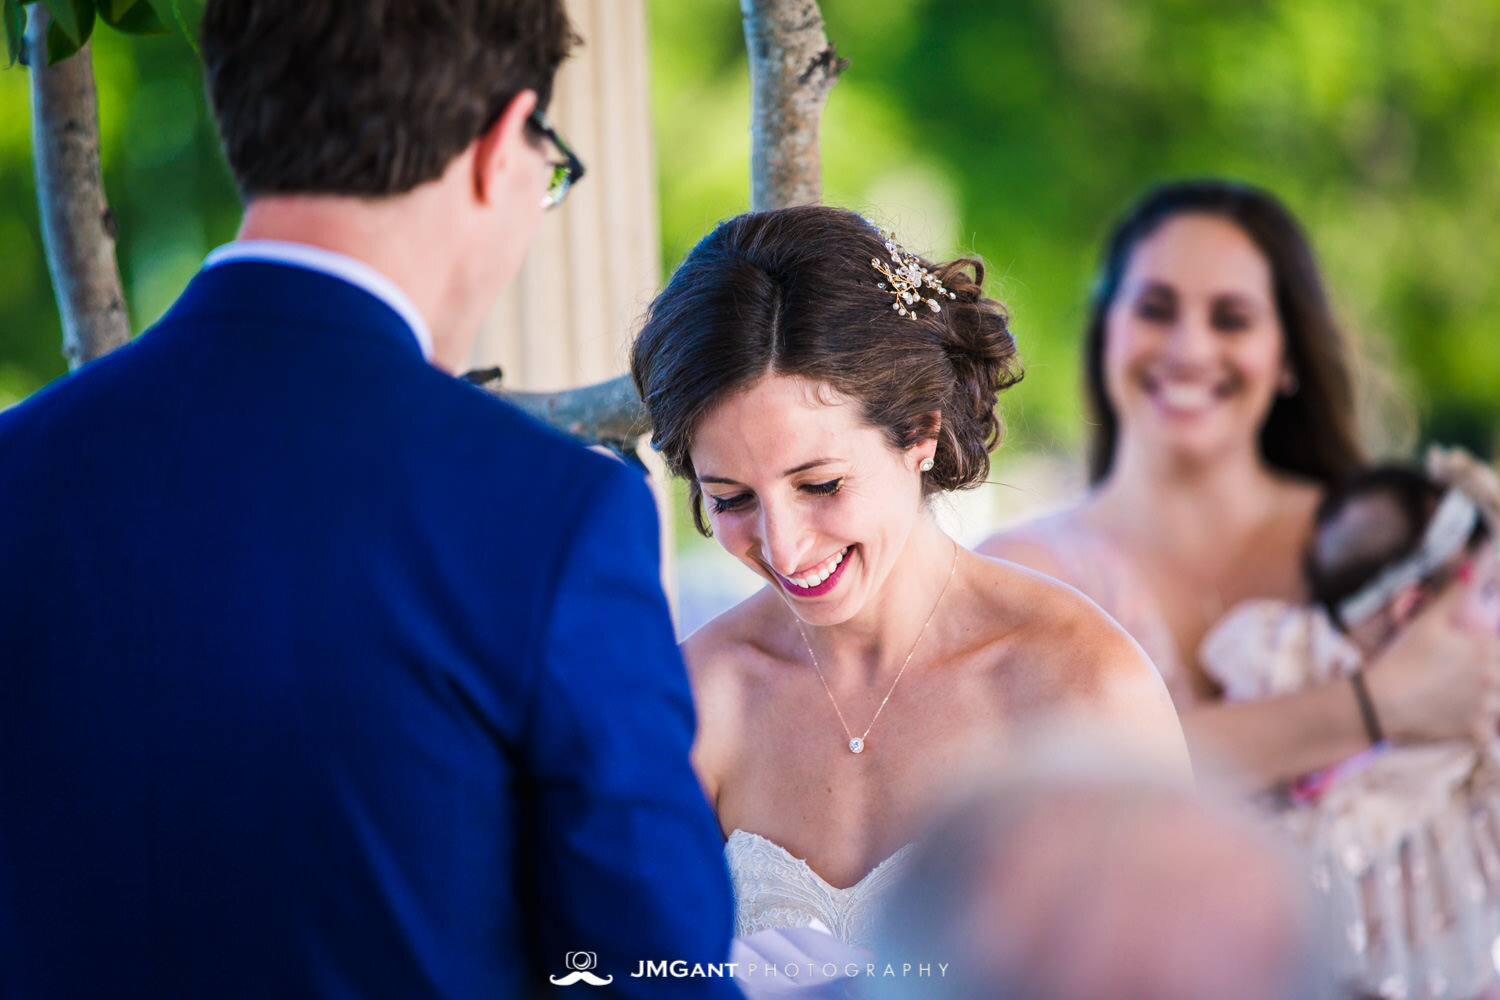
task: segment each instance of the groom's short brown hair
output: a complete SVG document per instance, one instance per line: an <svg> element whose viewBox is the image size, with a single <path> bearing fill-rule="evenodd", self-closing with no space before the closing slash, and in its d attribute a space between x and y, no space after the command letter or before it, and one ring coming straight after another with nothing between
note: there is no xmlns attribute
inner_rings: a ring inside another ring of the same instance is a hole
<svg viewBox="0 0 1500 1000"><path fill-rule="evenodd" d="M202 23L202 47L207 85L228 162L243 196L313 193L377 196L401 193L439 176L455 156L488 127L521 90L535 90L543 108L550 99L555 71L577 39L560 0L209 0Z"/></svg>

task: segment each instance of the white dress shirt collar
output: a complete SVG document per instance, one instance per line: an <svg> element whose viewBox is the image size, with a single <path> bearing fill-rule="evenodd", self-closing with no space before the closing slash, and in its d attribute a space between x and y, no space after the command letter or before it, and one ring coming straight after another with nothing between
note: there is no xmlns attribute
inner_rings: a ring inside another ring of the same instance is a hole
<svg viewBox="0 0 1500 1000"><path fill-rule="evenodd" d="M420 347L424 358L431 362L433 351L432 337L429 327L407 295L391 280L363 262L344 254L311 245L277 240L256 239L237 241L218 247L205 258L204 269L233 261L262 261L290 265L325 274L345 281L370 293L394 310L407 324Z"/></svg>

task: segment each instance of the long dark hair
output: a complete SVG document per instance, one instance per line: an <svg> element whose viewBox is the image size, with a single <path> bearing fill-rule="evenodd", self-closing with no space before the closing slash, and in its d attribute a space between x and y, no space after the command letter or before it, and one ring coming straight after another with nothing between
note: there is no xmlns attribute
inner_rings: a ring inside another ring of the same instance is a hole
<svg viewBox="0 0 1500 1000"><path fill-rule="evenodd" d="M1285 340L1286 359L1300 387L1293 395L1277 395L1258 436L1261 453L1270 466L1331 486L1362 465L1365 459L1356 434L1353 385L1343 337L1333 317L1310 245L1293 216L1275 197L1263 190L1235 182L1211 179L1168 183L1149 190L1115 225L1106 244L1101 271L1092 293L1085 348L1086 391L1092 415L1089 467L1090 482L1098 483L1108 475L1118 446L1119 420L1106 394L1103 361L1107 314L1135 247L1167 220L1182 214L1216 215L1235 223L1258 248L1271 268L1275 303Z"/></svg>
<svg viewBox="0 0 1500 1000"><path fill-rule="evenodd" d="M673 473L686 479L696 526L709 533L689 452L698 425L717 403L768 374L800 377L829 386L860 402L867 423L884 431L891 447L902 450L935 436L934 468L922 476L926 493L971 487L985 480L1002 427L995 411L997 394L1022 376L1004 308L982 295L983 264L969 257L940 265L923 261L954 297L943 298L936 312L917 302L910 318L893 309L895 299L871 261L889 259L883 235L861 216L836 207L808 206L744 214L721 223L690 252L652 305L631 353L631 373L654 426L652 441ZM941 413L940 428L931 426L931 414Z"/></svg>

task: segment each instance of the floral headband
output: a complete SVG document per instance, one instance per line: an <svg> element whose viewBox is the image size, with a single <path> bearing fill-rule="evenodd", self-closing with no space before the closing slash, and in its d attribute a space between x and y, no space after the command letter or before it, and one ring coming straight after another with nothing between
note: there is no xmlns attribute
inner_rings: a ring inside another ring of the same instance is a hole
<svg viewBox="0 0 1500 1000"><path fill-rule="evenodd" d="M1406 558L1387 568L1354 594L1339 602L1337 609L1339 620L1348 626L1359 623L1377 612L1403 587L1424 581L1463 549L1480 518L1479 506L1462 489L1450 488L1434 511L1416 551Z"/></svg>

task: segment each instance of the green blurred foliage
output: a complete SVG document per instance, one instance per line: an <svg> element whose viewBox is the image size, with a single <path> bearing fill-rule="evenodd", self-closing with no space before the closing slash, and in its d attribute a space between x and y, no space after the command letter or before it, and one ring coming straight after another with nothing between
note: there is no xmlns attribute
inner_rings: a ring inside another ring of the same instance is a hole
<svg viewBox="0 0 1500 1000"><path fill-rule="evenodd" d="M164 35L169 31L154 4L179 4L182 0L53 0L0 0L6 37L7 66L15 65L21 53L23 36L28 19L27 7L38 4L49 12L50 20L46 34L46 61L55 64L71 56L90 40L97 20L118 31L138 35Z"/></svg>
<svg viewBox="0 0 1500 1000"><path fill-rule="evenodd" d="M1373 372L1386 371L1421 419L1423 434L1491 451L1500 417L1500 340L1489 327L1500 310L1500 286L1486 272L1500 260L1500 9L1495 0L1222 0L882 0L821 0L830 38L851 64L829 99L823 134L826 200L858 208L891 225L910 248L938 255L976 251L988 261L991 291L1011 308L1029 376L1003 402L1015 444L1076 449L1083 429L1077 350L1087 292L1107 222L1146 184L1191 175L1231 175L1271 188L1303 219L1319 251L1340 312ZM169 304L209 248L232 237L238 209L206 112L195 57L185 37L131 38L100 30L94 36L108 190L119 217L121 264L136 330L146 326ZM749 88L738 4L732 0L649 0L665 269L674 264L715 221L748 208ZM64 372L60 334L41 249L31 172L26 70L0 70L0 407Z"/></svg>
<svg viewBox="0 0 1500 1000"><path fill-rule="evenodd" d="M162 1L161 10L174 8L169 35L128 36L100 27L92 35L106 189L117 218L119 260L133 330L143 330L171 304L211 248L233 237L240 211L206 107L197 57L183 30L190 30L195 0ZM9 405L66 372L59 321L42 248L31 155L29 71L19 66L0 72L0 407Z"/></svg>
<svg viewBox="0 0 1500 1000"><path fill-rule="evenodd" d="M1500 288L1487 271L1500 263L1500 9L1494 0L1226 0L1010 0L1004 4L965 0L821 0L829 38L852 64L833 91L824 119L825 198L894 222L903 241L937 255L976 251L989 263L992 291L1011 308L1028 376L1002 403L1016 443L1076 449L1084 430L1077 355L1087 294L1108 222L1145 186L1167 178L1224 174L1266 186L1286 200L1310 231L1344 323L1357 342L1374 410L1365 423L1378 448L1410 436L1409 416L1420 416L1422 433L1491 452L1500 415L1500 340L1493 333ZM665 261L675 262L714 219L747 208L748 86L736 4L653 0L652 15Z"/></svg>

